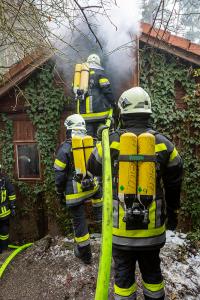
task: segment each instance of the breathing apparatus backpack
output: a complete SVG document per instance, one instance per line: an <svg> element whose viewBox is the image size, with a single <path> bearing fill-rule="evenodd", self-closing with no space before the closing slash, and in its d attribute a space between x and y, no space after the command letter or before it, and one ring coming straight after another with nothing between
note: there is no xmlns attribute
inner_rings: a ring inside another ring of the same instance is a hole
<svg viewBox="0 0 200 300"><path fill-rule="evenodd" d="M156 174L156 169L155 164L156 160L155 153L155 136L149 132L143 133L138 136L130 132L121 134L120 139L119 167L118 192L118 198L124 206L125 214L123 220L130 227L135 226L135 228L141 228L141 226L147 226L149 222L149 206L155 198Z"/></svg>
<svg viewBox="0 0 200 300"><path fill-rule="evenodd" d="M89 65L88 63L84 63L82 64L77 64L75 65L75 69L73 83L73 91L75 95L75 99L78 100L84 100L84 95L88 92L89 80Z"/></svg>
<svg viewBox="0 0 200 300"><path fill-rule="evenodd" d="M78 183L79 187L81 187L82 191L84 191L89 190L95 186L95 184L93 178L89 176L89 175L86 169L87 162L94 147L93 137L89 136L85 136L83 137L81 136L76 135L72 137L72 148L74 164L75 171L74 180Z"/></svg>

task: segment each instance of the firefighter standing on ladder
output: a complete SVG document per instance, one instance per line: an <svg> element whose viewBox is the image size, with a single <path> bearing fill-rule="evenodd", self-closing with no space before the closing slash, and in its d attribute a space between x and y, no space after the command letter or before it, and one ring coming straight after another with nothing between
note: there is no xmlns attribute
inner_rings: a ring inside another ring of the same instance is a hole
<svg viewBox="0 0 200 300"><path fill-rule="evenodd" d="M163 279L161 271L159 254L161 249L165 243L166 236L165 231L165 215L167 216L167 220L166 224L168 229L175 230L178 219L178 211L180 204L180 195L182 176L182 161L174 145L163 135L151 129L149 122L151 113L151 103L149 95L140 87L134 87L124 92L119 99L118 106L120 110L121 128L110 135L110 144L113 184L113 203L114 209L113 214L113 255L115 266L115 275L114 294L115 300L135 300L136 296L135 269L137 260L142 275L143 291L145 300L153 300L151 299L164 300L165 295ZM102 147L100 142L93 151L88 162L88 170L95 176L100 176L102 172Z"/></svg>
<svg viewBox="0 0 200 300"><path fill-rule="evenodd" d="M109 80L105 74L104 68L101 66L100 57L96 54L92 54L87 58L87 62L83 64L77 64L75 67L75 72L73 86L73 91L75 95L76 101L76 109L77 113L83 117L86 122L86 129L89 136L96 137L98 127L102 124L104 124L106 119L109 115L110 109L114 109L116 106L113 95L111 90L111 86Z"/></svg>
<svg viewBox="0 0 200 300"><path fill-rule="evenodd" d="M3 174L1 168L1 164L0 167L0 192L1 196L0 205L0 253L7 249L8 245L9 235L9 219L10 215L15 217L15 203L16 197L13 185L9 181L8 177Z"/></svg>
<svg viewBox="0 0 200 300"><path fill-rule="evenodd" d="M92 137L86 135L86 128L84 119L79 114L75 114L70 116L65 120L64 124L66 128L66 139L64 143L62 143L58 150L54 164L55 176L55 182L57 194L59 199L62 204L66 204L69 208L72 218L76 244L74 250L75 256L81 259L84 263L89 264L92 258L90 243L90 238L84 210L84 201L92 198L93 212L94 212L98 223L98 217L101 218L101 213L102 199L98 193L99 187L97 181L93 180L93 178L86 173L86 164L85 160L87 155L83 153L84 150L82 144L83 143L89 142L85 149L90 151L88 158L93 148L93 141ZM100 213L98 213L98 209L100 209Z"/></svg>

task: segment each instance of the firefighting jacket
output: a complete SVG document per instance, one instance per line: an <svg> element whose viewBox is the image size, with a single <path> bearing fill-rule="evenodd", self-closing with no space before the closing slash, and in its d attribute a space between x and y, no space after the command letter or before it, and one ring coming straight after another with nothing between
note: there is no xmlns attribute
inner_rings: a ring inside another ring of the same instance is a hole
<svg viewBox="0 0 200 300"><path fill-rule="evenodd" d="M165 242L165 227L166 211L176 211L180 205L180 192L182 176L182 161L174 145L164 136L157 132L153 131L149 128L128 128L125 132L132 132L138 135L144 132L149 132L155 135L156 168L156 196L149 207L149 224L142 224L140 228L133 228L135 227L128 228L126 223L123 221L124 213L124 208L118 198L118 187L117 183L118 169L118 161L120 141L120 134L125 133L119 131L110 135L110 148L112 169L113 185L113 243L115 247L137 249L144 248L149 249L153 247L158 248L162 246ZM102 146L100 142L93 151L88 162L88 169L94 176L100 176L102 171Z"/></svg>
<svg viewBox="0 0 200 300"><path fill-rule="evenodd" d="M7 218L10 214L11 213L10 208L15 205L16 196L15 193L13 185L10 182L7 176L2 176L4 175L0 174L0 191L1 195L0 208L0 219L5 218Z"/></svg>
<svg viewBox="0 0 200 300"><path fill-rule="evenodd" d="M54 164L55 176L55 183L57 192L65 194L66 205L71 206L77 205L81 203L86 199L87 199L96 193L98 189L98 185L95 181L95 186L89 190L83 191L81 183L76 180L75 173L76 175L73 159L73 155L72 151L71 140L67 140L59 147Z"/></svg>
<svg viewBox="0 0 200 300"><path fill-rule="evenodd" d="M82 116L86 121L95 122L100 120L104 120L108 116L110 108L114 107L115 102L114 101L114 97L111 90L110 83L108 79L105 74L104 70L101 66L95 65L90 64L89 75L89 81L88 92L85 96L83 100L77 100L77 113L82 115Z"/></svg>

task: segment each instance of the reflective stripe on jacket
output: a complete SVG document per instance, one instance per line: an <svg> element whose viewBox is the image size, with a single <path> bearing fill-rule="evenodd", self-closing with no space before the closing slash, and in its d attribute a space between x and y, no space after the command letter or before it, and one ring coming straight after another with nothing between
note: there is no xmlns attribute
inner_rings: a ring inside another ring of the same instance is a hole
<svg viewBox="0 0 200 300"><path fill-rule="evenodd" d="M111 90L110 83L104 72L104 69L101 67L90 65L89 85L88 89L88 93L83 100L77 100L77 113L82 115L82 116L86 121L90 121L103 120L108 116L110 109L114 104L114 97Z"/></svg>
<svg viewBox="0 0 200 300"><path fill-rule="evenodd" d="M15 202L16 198L13 185L10 183L7 177L8 176L1 176L0 179L0 218L4 218L9 216L11 212L10 209L11 204L12 204Z"/></svg>
<svg viewBox="0 0 200 300"><path fill-rule="evenodd" d="M54 164L55 176L55 182L57 190L57 191L66 193L65 194L66 203L69 207L70 206L76 205L80 203L94 195L98 190L98 184L96 180L95 182L95 186L91 190L85 191L82 190L81 184L74 179L75 171L75 170L73 162L73 154L71 148L71 142L70 140L66 140L60 147L58 150Z"/></svg>
<svg viewBox="0 0 200 300"><path fill-rule="evenodd" d="M110 135L110 146L113 181L113 199L114 197L113 206L113 243L118 246L135 248L145 247L148 248L156 246L163 245L165 241L165 229L166 207L175 210L180 206L180 188L182 176L182 161L174 145L164 136L158 133L155 134L156 169L156 196L149 207L149 215L150 223L140 228L127 229L127 225L123 220L124 214L125 212L123 203L118 200L118 188L116 179L118 175L118 159L120 143L120 132L116 132ZM94 176L100 176L102 171L102 147L101 143L98 143L91 156L88 163L88 169ZM143 132L152 131L145 129L139 133L134 131L134 127L125 131L139 134ZM165 200L164 197L164 192L162 186L163 181L165 193Z"/></svg>

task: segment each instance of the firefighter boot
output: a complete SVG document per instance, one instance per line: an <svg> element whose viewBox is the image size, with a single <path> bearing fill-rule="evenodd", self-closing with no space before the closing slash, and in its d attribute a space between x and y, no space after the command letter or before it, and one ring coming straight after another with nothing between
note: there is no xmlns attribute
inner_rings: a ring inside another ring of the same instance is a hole
<svg viewBox="0 0 200 300"><path fill-rule="evenodd" d="M85 247L80 247L77 245L75 245L74 249L74 253L76 257L80 259L86 264L91 264L92 260L92 256L91 249L90 245L84 246Z"/></svg>

